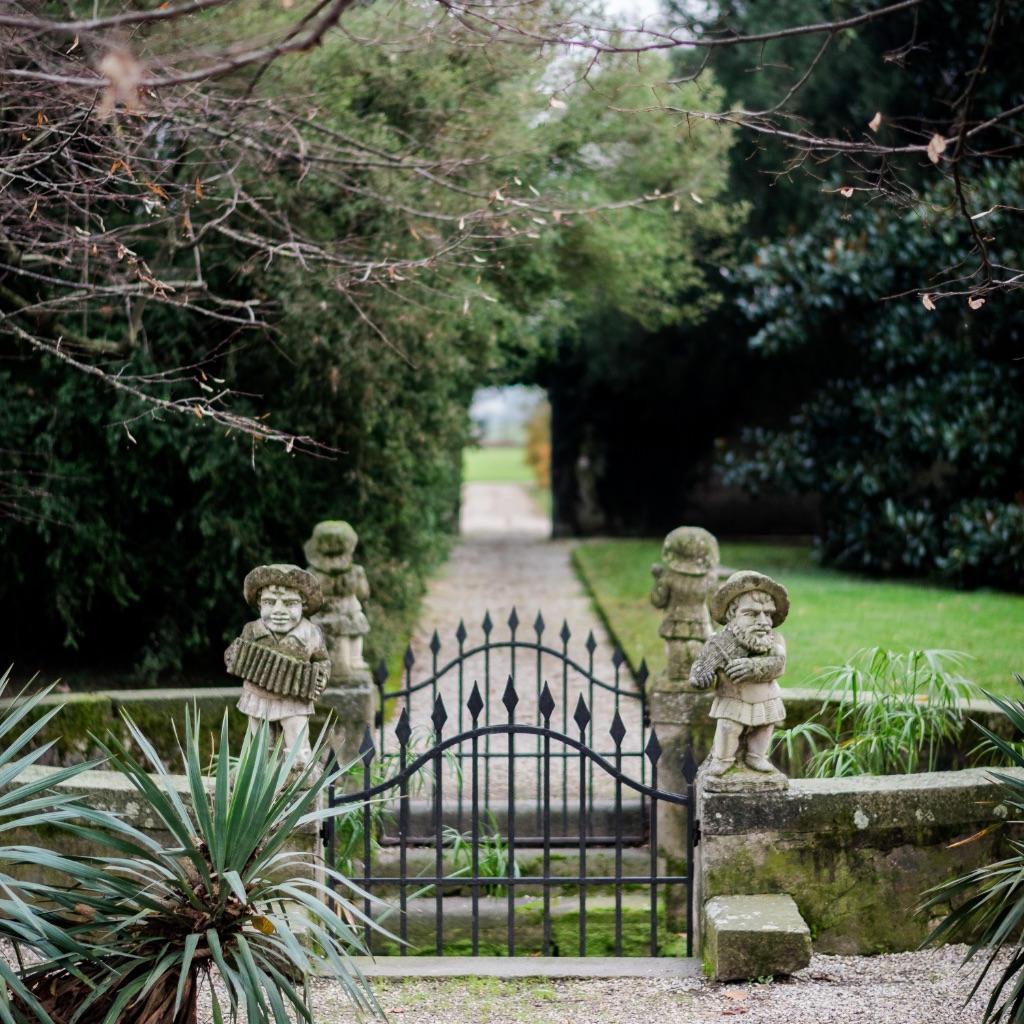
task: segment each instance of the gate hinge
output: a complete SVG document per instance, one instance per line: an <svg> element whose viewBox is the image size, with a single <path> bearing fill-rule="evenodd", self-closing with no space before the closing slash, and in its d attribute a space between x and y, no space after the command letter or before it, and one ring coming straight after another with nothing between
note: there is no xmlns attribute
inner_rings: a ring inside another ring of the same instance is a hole
<svg viewBox="0 0 1024 1024"><path fill-rule="evenodd" d="M695 847L699 845L701 838L701 823L699 819L695 819L693 823L693 846Z"/></svg>

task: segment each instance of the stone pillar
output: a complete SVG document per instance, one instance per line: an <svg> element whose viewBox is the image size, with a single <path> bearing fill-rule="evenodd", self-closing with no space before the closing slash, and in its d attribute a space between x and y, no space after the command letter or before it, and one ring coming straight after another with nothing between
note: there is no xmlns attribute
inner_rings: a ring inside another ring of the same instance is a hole
<svg viewBox="0 0 1024 1024"><path fill-rule="evenodd" d="M648 699L649 716L664 751L659 764L659 788L684 794L686 783L681 769L687 746L691 744L698 764L709 754L713 731L708 716L712 694L698 691L689 681L690 668L711 634L711 622L706 602L718 583L719 551L714 535L698 527L679 527L666 536L662 551L663 562L652 566L653 583L651 603L665 613L658 633L665 640L666 668L653 682ZM668 873L683 874L686 870L687 812L683 807L663 803L659 809L659 851ZM666 911L668 928L682 932L686 923L686 896L680 887L670 887Z"/></svg>

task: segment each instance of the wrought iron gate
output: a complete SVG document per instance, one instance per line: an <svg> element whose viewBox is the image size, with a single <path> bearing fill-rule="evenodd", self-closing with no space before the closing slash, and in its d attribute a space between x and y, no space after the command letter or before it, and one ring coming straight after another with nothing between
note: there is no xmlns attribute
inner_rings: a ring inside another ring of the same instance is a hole
<svg viewBox="0 0 1024 1024"><path fill-rule="evenodd" d="M693 820L687 813L686 874L665 874L658 869L658 811L666 803L692 808L695 765L690 751L683 767L686 793L668 793L657 788L661 746L643 713L645 666L636 691L620 684L621 652L613 655L614 683L603 683L594 675L594 639L588 636L586 666L568 657L569 629L563 624L561 650L542 645L543 617L534 622L535 642L516 639L517 617L512 611L509 641L491 642L490 615L484 616L484 644L468 648L463 624L456 633L459 656L440 666L437 633L431 642L432 672L426 679L412 683L412 651L406 653L404 686L389 694L378 676L382 708L375 741L368 728L358 764L330 787L331 815L324 833L329 864L345 855L347 873L362 890L392 901L398 915L383 922L401 940L397 952L405 956L412 945L442 954L446 945L445 919L456 905L467 915L468 953L480 954L482 910L504 910L503 953L587 955L588 919L599 901L614 914L614 936L606 952L623 956L624 901L637 902L632 889L645 888L647 953L656 956L661 944L660 900L669 887L686 887L686 954L691 956ZM525 648L535 654L539 686L526 716L522 716L523 695L516 682L516 652ZM492 660L499 649L507 652L512 663L502 692L490 701ZM417 743L413 705L415 695L430 696L429 726ZM560 705L543 676L542 656L553 657L559 666ZM486 663L464 700L470 656L481 655ZM433 917L430 939L410 928L427 906ZM563 925L553 937L552 922L556 909L562 921L578 916L571 944ZM499 849L503 870L483 870L484 852ZM595 695L602 711L613 711L607 730L595 730ZM539 919L539 928L524 936L521 923L524 917ZM583 678L580 692L570 693L569 670ZM628 702L635 733L631 737L621 711ZM401 704L397 724L388 724L387 707ZM533 857L532 870L519 871L519 859ZM375 916L372 900L363 899L363 913ZM457 684L445 702L445 678ZM448 894L469 890L460 903ZM367 945L374 937L365 925ZM464 863L452 863L459 851Z"/></svg>

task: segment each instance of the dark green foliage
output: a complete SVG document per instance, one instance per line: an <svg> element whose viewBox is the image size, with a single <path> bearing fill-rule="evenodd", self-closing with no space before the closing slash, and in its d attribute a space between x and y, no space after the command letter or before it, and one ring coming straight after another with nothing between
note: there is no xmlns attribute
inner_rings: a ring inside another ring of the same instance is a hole
<svg viewBox="0 0 1024 1024"><path fill-rule="evenodd" d="M926 900L921 909L945 912L945 917L928 938L927 942L942 942L973 936L964 963L977 959L984 962L971 996L989 975L994 976L995 982L980 1024L1020 1024L1024 1019L1024 858L1024 847L1018 842L1012 842L1013 855L925 893ZM1011 814L1018 822L1024 811L1024 781L1012 775L993 770L993 776L1001 783L1003 800L1011 809ZM1005 740L979 726L1010 766L1024 769L1024 755L1017 744ZM1019 734L1024 732L1024 701L1010 701L987 695L1005 714ZM1024 679L1017 673L1016 680L1024 689ZM1000 954L1008 954L999 963Z"/></svg>
<svg viewBox="0 0 1024 1024"><path fill-rule="evenodd" d="M743 307L761 327L750 342L767 357L807 352L813 361L826 352L827 364L818 363L819 383L786 428L776 424L746 430L742 446L725 456L726 479L756 492L763 488L822 493L822 555L828 564L880 573L923 575L940 572L960 584L1019 588L1024 574L1020 485L1024 468L1024 377L1014 359L1022 349L1019 293L1006 293L973 310L964 299L944 301L929 311L920 300L890 299L912 290L922 267L939 267L967 229L950 219L951 195L935 191L908 215L899 217L880 209L845 210L838 199L814 235L803 235L763 248L746 274L750 297ZM1023 164L990 172L972 199L982 210L995 203L1021 204ZM1017 258L1010 213L996 212L988 220L992 251L1010 262Z"/></svg>

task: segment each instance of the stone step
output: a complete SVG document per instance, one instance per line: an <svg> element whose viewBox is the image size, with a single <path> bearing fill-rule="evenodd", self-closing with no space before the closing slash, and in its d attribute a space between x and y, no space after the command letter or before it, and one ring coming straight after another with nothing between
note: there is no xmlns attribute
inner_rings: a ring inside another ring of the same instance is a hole
<svg viewBox="0 0 1024 1024"><path fill-rule="evenodd" d="M807 966L810 961L812 948L810 932L791 896L783 895L751 895L717 896L708 900L704 908L703 942L705 963L710 969L710 976L717 981L744 980L788 975Z"/></svg>

